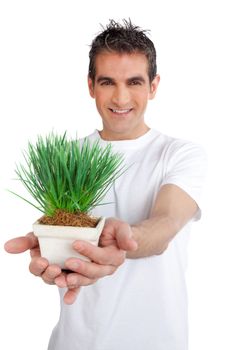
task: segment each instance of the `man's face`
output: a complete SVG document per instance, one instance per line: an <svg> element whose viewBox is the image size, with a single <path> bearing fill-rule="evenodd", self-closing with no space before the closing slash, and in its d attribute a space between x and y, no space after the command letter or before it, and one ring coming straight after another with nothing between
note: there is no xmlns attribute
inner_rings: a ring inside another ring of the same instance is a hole
<svg viewBox="0 0 233 350"><path fill-rule="evenodd" d="M140 53L126 54L104 52L97 55L95 64L96 68L96 74L94 84L90 78L88 82L90 94L95 99L97 108L99 113L102 118L103 126L101 133L102 138L108 140L114 140L133 139L145 134L148 129L144 120L144 114L147 106L148 100L154 98L159 81L159 75L156 76L152 83L149 82L148 71L148 64L146 56Z"/></svg>

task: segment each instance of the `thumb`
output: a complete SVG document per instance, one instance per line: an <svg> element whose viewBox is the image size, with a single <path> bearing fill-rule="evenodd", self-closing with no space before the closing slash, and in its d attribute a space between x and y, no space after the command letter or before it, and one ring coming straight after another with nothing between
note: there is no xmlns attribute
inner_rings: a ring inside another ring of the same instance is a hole
<svg viewBox="0 0 233 350"><path fill-rule="evenodd" d="M38 241L36 237L35 237L33 233L29 233L28 235L20 237L15 238L10 240L5 243L4 248L8 253L15 254L21 253L26 251L27 250L32 249L38 246Z"/></svg>
<svg viewBox="0 0 233 350"><path fill-rule="evenodd" d="M137 242L132 238L132 231L130 226L126 223L120 223L122 224L118 226L116 232L116 237L117 243L119 248L126 251L133 251L137 250L138 246Z"/></svg>

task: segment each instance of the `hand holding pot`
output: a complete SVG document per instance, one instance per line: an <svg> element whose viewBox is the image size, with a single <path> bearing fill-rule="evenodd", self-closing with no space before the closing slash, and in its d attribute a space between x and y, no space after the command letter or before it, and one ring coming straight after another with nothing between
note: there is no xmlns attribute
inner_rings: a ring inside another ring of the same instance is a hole
<svg viewBox="0 0 233 350"><path fill-rule="evenodd" d="M137 248L137 243L132 237L132 233L130 225L125 222L112 218L108 218L106 222L100 237L99 246L97 247L87 242L81 241L74 241L73 248L83 255L89 258L91 262L80 260L82 259L71 258L67 260L65 264L68 269L75 273L69 273L66 278L67 286L71 289L92 284L102 277L113 274L120 265L124 262L127 251L135 251ZM56 281L57 284L59 278Z"/></svg>
<svg viewBox="0 0 233 350"><path fill-rule="evenodd" d="M45 283L50 284L55 284L54 280L57 276L61 274L61 269L56 265L49 265L48 261L45 258L41 257L38 240L32 232L25 236L19 237L12 239L5 243L5 250L9 253L15 254L22 253L30 249L31 261L29 267L30 272L36 276L41 276Z"/></svg>
<svg viewBox="0 0 233 350"><path fill-rule="evenodd" d="M31 232L25 236L23 236L12 239L5 243L5 250L9 253L15 254L22 253L30 249L31 261L29 267L30 272L34 275L42 278L45 283L50 284L56 284L56 279L58 279L58 286L67 287L66 280L66 273L62 272L61 268L56 265L49 265L48 261L45 258L41 257L39 246L38 238ZM80 288L76 288L67 291L64 300L67 304L73 303L77 296L78 292Z"/></svg>
<svg viewBox="0 0 233 350"><path fill-rule="evenodd" d="M69 287L64 297L64 303L71 304L75 301L81 286L85 286L95 283L99 278L113 274L120 265L125 261L126 251L133 251L137 249L137 243L131 238L132 234L130 226L125 222L112 218L106 220L104 228L100 237L99 246L97 247L87 242L81 241L75 241L73 246L77 251L91 260L91 262L87 262L80 259L71 258L66 261L66 268L74 272L67 273L63 272L59 266L55 265L50 265L46 259L41 257L38 240L32 232L22 237L17 237L5 243L5 251L15 254L24 252L29 249L32 258L29 267L31 273L42 278L45 283L50 284L55 284L60 288Z"/></svg>

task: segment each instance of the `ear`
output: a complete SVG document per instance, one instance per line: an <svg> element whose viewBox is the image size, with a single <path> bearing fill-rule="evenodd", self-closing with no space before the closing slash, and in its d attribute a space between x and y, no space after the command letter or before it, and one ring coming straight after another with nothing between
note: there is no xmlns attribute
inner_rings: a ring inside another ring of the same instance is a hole
<svg viewBox="0 0 233 350"><path fill-rule="evenodd" d="M157 91L158 86L160 81L160 75L157 74L151 83L150 88L149 99L153 99L154 98Z"/></svg>
<svg viewBox="0 0 233 350"><path fill-rule="evenodd" d="M89 93L92 98L95 98L94 90L94 86L93 81L89 76L88 79L88 83Z"/></svg>

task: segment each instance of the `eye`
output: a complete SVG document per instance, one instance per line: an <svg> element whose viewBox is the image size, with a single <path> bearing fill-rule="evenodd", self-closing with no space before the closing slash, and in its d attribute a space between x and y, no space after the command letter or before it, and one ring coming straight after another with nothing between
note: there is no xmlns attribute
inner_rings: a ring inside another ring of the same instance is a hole
<svg viewBox="0 0 233 350"><path fill-rule="evenodd" d="M141 81L137 80L132 80L129 84L134 86L135 85L142 85Z"/></svg>
<svg viewBox="0 0 233 350"><path fill-rule="evenodd" d="M102 86L106 86L114 84L111 82L113 81L107 80L102 82L101 83L100 85Z"/></svg>

